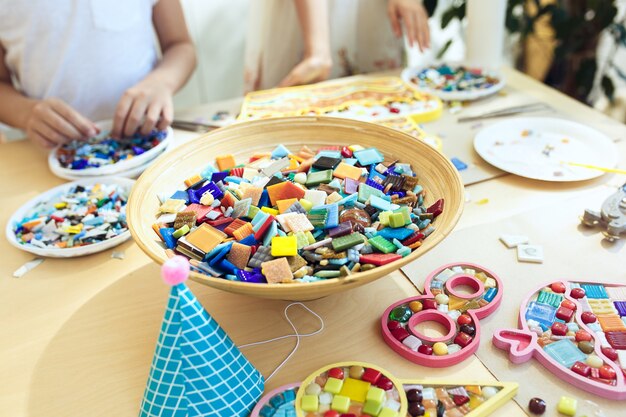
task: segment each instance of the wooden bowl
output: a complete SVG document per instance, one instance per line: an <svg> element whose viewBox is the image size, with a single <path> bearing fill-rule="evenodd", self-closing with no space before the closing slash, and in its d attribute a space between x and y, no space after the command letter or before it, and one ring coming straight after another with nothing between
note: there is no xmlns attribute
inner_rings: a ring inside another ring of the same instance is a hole
<svg viewBox="0 0 626 417"><path fill-rule="evenodd" d="M151 227L155 220L159 205L158 194L171 194L182 186L184 179L198 173L218 155L233 154L237 162L247 161L248 157L254 153L272 151L279 143L296 152L304 144L314 149L323 146L356 144L375 147L390 159L410 163L426 191L425 206L430 205L440 198L445 200L444 211L434 222L435 230L420 247L407 256L389 264L342 278L329 279L311 283L265 284L246 283L211 277L192 271L190 279L222 290L264 298L291 300L312 300L368 283L380 278L415 260L441 242L453 229L460 217L464 205L463 188L458 172L449 160L435 149L407 134L385 127L370 123L337 118L319 117L288 117L243 122L213 131L180 146L160 157L140 176L130 195L127 210L128 223L132 236L143 251L161 265L166 259L164 246Z"/></svg>

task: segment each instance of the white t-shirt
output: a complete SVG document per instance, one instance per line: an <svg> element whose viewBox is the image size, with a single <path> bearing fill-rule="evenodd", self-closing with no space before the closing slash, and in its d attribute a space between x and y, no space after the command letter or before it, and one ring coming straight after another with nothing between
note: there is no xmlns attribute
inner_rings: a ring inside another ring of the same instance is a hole
<svg viewBox="0 0 626 417"><path fill-rule="evenodd" d="M2 15L0 22L0 43L5 51L5 64L12 74L17 88L27 96L35 98L57 97L63 100L87 117L94 121L112 118L116 106L123 92L144 78L156 66L157 54L152 21L152 10L156 0L0 0Z"/></svg>

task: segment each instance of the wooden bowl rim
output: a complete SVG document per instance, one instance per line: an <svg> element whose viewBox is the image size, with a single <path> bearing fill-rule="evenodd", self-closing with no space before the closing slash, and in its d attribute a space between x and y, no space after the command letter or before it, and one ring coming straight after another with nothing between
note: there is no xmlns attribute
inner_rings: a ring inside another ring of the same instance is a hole
<svg viewBox="0 0 626 417"><path fill-rule="evenodd" d="M295 116L293 117L280 117L245 121L211 131L179 146L158 158L139 178L133 187L129 196L127 211L129 229L133 238L139 247L152 259L161 266L167 258L164 248L161 255L155 253L139 238L142 234L140 228L142 223L136 224L131 219L134 212L135 201L141 201L146 189L141 190L142 178L153 177L170 163L169 161L183 156L196 146L208 140L212 137L222 135L226 132L249 129L250 127L269 130L270 126L282 128L306 124L306 128L317 128L321 122L329 127L359 130L373 130L400 139L404 139L421 148L433 158L438 159L440 164L454 180L450 185L456 186L460 203L445 228L437 227L431 236L426 239L426 244L402 258L388 264L377 267L368 271L355 273L346 277L330 278L322 281L283 283L249 283L238 281L230 281L220 277L212 277L191 270L190 279L220 289L231 288L240 293L246 293L246 288L255 293L263 292L278 295L282 292L288 293L299 290L314 289L350 284L356 282L367 283L393 272L421 256L441 242L456 226L464 208L464 188L459 173L452 163L441 153L427 144L406 133L384 126L373 123L335 117L313 116ZM448 206L449 202L445 202L444 211L455 209Z"/></svg>

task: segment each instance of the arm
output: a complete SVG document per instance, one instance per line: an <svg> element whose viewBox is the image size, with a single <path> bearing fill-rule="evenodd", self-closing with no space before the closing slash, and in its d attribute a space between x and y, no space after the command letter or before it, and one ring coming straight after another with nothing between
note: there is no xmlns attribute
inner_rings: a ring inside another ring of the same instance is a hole
<svg viewBox="0 0 626 417"><path fill-rule="evenodd" d="M53 98L40 100L28 98L13 87L10 72L6 66L4 58L5 54L4 50L0 44L0 122L16 127L25 131L28 137L36 143L46 148L51 148L58 144L63 143L71 139L80 139L95 135L98 130L93 123L81 115L61 100Z"/></svg>
<svg viewBox="0 0 626 417"><path fill-rule="evenodd" d="M330 48L329 21L327 1L311 0L294 0L295 5L304 40L304 59L283 79L279 85L281 87L310 83L324 80L328 78L332 64Z"/></svg>
<svg viewBox="0 0 626 417"><path fill-rule="evenodd" d="M410 46L412 46L417 43L421 51L430 47L430 36L428 22L428 15L420 0L388 0L388 14L395 36L399 38L402 34L401 21Z"/></svg>
<svg viewBox="0 0 626 417"><path fill-rule="evenodd" d="M173 117L173 106L172 97L188 80L196 66L196 59L194 46L187 30L181 5L179 0L160 0L153 9L153 24L155 28L162 52L162 58L154 70L150 73L140 82L126 91L118 104L114 118L113 135L117 137L124 135L129 136L133 134L141 127L141 134L147 134L155 127L161 131L171 124Z"/></svg>

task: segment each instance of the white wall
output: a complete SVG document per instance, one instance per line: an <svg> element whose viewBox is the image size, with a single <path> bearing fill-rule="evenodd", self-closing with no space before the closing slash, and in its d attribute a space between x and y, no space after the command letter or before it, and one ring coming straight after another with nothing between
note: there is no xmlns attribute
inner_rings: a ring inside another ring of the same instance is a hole
<svg viewBox="0 0 626 417"><path fill-rule="evenodd" d="M175 97L175 108L182 109L203 103L240 96L243 90L244 42L247 34L248 12L248 6L249 0L181 0L190 33L196 45L198 62L197 68L189 82Z"/></svg>

